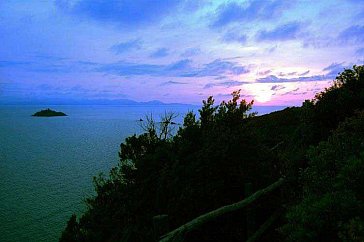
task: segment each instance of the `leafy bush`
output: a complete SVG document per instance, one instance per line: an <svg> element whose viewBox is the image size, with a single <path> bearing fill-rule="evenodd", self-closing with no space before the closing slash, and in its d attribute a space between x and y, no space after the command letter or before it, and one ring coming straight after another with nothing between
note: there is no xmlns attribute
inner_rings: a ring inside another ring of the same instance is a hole
<svg viewBox="0 0 364 242"><path fill-rule="evenodd" d="M279 229L287 241L363 241L364 185L364 66L355 66L340 74L336 79L333 86L320 93L312 100L306 100L301 107L287 109L258 117L253 113L249 113L253 104L240 99L239 91L233 93L230 101L215 106L213 96L203 102L199 120L193 112L186 114L183 124L173 137L171 130L174 114L167 114L159 125L150 117L144 125L145 134L130 136L120 147L120 163L111 170L108 176L100 175L94 179L96 195L87 200L88 209L78 220L72 215L60 241L154 241L156 236L153 232L152 216L166 214L169 218L170 229L176 228L199 215L222 206L244 199L244 183L249 182L253 183L255 190L264 187L283 175L290 181L282 192L262 201L257 205L256 220L257 224L262 224L274 209L282 205L288 207L285 224ZM195 231L190 240L207 241L239 241L246 239L244 216L244 211L240 211L207 224L199 231ZM282 240L272 229L266 234L267 241Z"/></svg>
<svg viewBox="0 0 364 242"><path fill-rule="evenodd" d="M302 197L300 202L288 210L287 217L288 222L282 229L289 241L322 241L324 240L337 241L344 238L362 238L363 234L362 226L364 210L364 113L361 113L356 116L345 121L339 127L327 141L321 143L309 151L309 167L302 171L301 177L302 191ZM346 241L356 241L350 239Z"/></svg>
<svg viewBox="0 0 364 242"><path fill-rule="evenodd" d="M111 170L108 178L101 175L94 179L97 196L87 199L88 210L80 219L78 224L73 216L60 241L67 241L67 238L77 238L87 241L152 241L154 236L152 222L152 217L159 214L168 214L171 228L176 227L201 214L224 205L235 202L244 198L244 182L252 182L257 189L267 185L276 179L278 174L274 165L276 161L269 149L260 144L246 124L248 120L256 114L248 113L253 104L240 99L240 92L233 92L231 100L215 106L212 96L207 99L200 110L200 117L198 121L195 114L189 113L185 116L183 125L174 137L169 135L169 128L172 123L171 118L164 121L166 125L157 130L154 120L150 118L144 126L146 132L138 136L134 135L126 139L125 143L121 144L119 153L120 161L119 165ZM240 239L245 226L232 223L218 223L208 228L207 235L215 236L212 232L223 228L233 241ZM245 221L239 217L240 223ZM267 204L275 202L271 200Z"/></svg>

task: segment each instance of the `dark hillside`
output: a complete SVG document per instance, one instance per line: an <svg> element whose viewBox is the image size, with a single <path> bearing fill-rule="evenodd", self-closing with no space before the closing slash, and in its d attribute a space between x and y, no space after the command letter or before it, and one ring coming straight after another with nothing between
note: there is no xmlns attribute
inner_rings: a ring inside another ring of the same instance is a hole
<svg viewBox="0 0 364 242"><path fill-rule="evenodd" d="M174 241L245 241L273 216L274 219L260 235L260 241L362 241L364 230L363 162L364 142L363 124L364 98L364 66L355 67L340 74L332 87L319 94L312 100L305 101L301 107L290 108L262 116L248 114L253 104L240 99L240 92L234 92L230 101L215 106L213 96L203 102L199 120L194 113L188 113L176 135L172 136L170 132L173 114L166 115L160 124L149 117L144 124L145 134L129 137L120 147L120 163L106 176L101 175L95 179L95 188L97 195L87 200L88 209L78 221L73 215L64 231L60 241L157 241L160 235L173 230L203 214L227 205L251 199L255 191L260 192L283 176L285 183L280 188L259 199L246 208L221 215L178 237ZM164 219L164 232L156 227L155 218Z"/></svg>

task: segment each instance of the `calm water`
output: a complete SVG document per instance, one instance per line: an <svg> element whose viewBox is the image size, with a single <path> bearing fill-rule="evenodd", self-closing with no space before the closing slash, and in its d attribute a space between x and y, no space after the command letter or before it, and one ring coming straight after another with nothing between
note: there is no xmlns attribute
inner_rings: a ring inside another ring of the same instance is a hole
<svg viewBox="0 0 364 242"><path fill-rule="evenodd" d="M177 121L181 121L184 113L195 108L191 106L60 106L46 106L67 113L69 117L39 118L31 117L30 114L47 107L43 106L0 106L0 241L57 241L71 214L75 212L79 214L85 209L83 199L93 194L92 177L100 172L106 172L118 162L118 152L120 143L128 136L141 131L137 120L152 112L157 118L166 111L173 111L181 114ZM280 109L283 107L267 107L258 109L261 114Z"/></svg>

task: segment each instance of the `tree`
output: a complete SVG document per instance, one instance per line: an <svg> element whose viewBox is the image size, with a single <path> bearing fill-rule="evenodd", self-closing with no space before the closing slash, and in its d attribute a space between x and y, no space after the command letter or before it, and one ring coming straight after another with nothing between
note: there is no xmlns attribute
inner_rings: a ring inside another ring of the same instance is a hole
<svg viewBox="0 0 364 242"><path fill-rule="evenodd" d="M309 158L310 160L308 168L302 171L300 179L302 186L302 196L298 204L290 208L287 214L288 223L283 226L282 230L286 235L288 241L324 241L322 240L338 241L342 239L345 241L362 241L364 234L364 192L364 113L361 113L356 116L345 121L339 127L327 141L324 141L309 151Z"/></svg>
<svg viewBox="0 0 364 242"><path fill-rule="evenodd" d="M312 121L315 125L320 135L316 137L316 141L322 140L327 138L331 130L335 129L339 123L345 120L345 118L352 116L356 110L364 109L364 66L353 66L353 69L346 69L336 77L332 86L317 94L313 100L314 106L314 116Z"/></svg>
<svg viewBox="0 0 364 242"><path fill-rule="evenodd" d="M168 214L170 219L170 226L175 227L204 212L240 200L244 190L244 182L249 181L253 182L257 188L265 186L277 178L272 165L271 153L264 147L258 144L252 133L246 126L246 120L254 116L250 111L253 103L240 99L240 91L232 92L232 99L215 106L213 96L203 102L199 120L193 112L186 113L183 124L173 136L176 123L172 120L177 116L173 113L167 113L162 117L160 122L156 122L151 114L140 123L145 133L128 137L120 146L119 156L120 160L119 164L110 171L108 176L100 175L94 179L96 195L87 199L88 211L83 214L78 223L73 216L66 230L71 236L78 236L81 240L92 241L111 240L134 241L149 241L153 236L152 217L159 214ZM241 233L244 226L241 221L237 224L220 224L213 227L231 231L241 231L232 234L234 238Z"/></svg>
<svg viewBox="0 0 364 242"><path fill-rule="evenodd" d="M60 240L60 242L79 242L80 240L80 238L79 233L80 233L79 229L79 225L75 214L73 214L67 223L67 225L65 229L62 233Z"/></svg>

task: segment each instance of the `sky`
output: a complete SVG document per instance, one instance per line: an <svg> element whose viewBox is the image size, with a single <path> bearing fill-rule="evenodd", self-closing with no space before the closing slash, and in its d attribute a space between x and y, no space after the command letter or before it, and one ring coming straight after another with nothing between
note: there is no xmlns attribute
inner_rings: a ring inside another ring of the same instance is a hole
<svg viewBox="0 0 364 242"><path fill-rule="evenodd" d="M238 1L172 0L54 0L7 0L0 2L0 103L10 103L67 100L75 101L86 100L106 100L129 99L142 102L156 100L168 103L183 103L198 104L212 94L217 101L228 100L232 91L241 89L242 98L255 101L255 105L297 106L330 85L337 74L347 68L364 63L364 0L244 0Z"/></svg>

